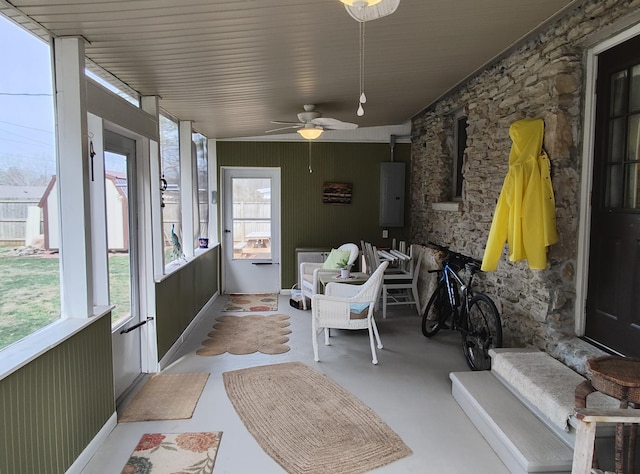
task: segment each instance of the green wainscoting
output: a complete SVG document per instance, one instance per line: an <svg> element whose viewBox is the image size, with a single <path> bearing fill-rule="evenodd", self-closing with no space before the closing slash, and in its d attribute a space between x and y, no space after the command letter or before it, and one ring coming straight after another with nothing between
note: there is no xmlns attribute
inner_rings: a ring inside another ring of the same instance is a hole
<svg viewBox="0 0 640 474"><path fill-rule="evenodd" d="M0 473L7 474L63 473L67 470L113 414L115 410L112 359L110 313L101 317L81 331L0 381L0 402L2 409L2 422L0 428Z"/></svg>
<svg viewBox="0 0 640 474"><path fill-rule="evenodd" d="M369 241L381 247L390 246L392 238L407 239L410 224L409 214L405 208L405 226L401 228L390 228L388 239L382 239L382 230L379 225L380 177L380 162L392 160L390 144L378 143L299 142L252 142L218 141L217 146L217 166L265 167L277 167L281 168L282 232L282 288L290 288L297 280L295 249L301 247L334 247L346 242L353 242L359 245L361 240ZM352 184L352 204L324 204L321 199L324 182L344 182ZM407 163L405 193L405 203L409 203L410 144L402 143L394 146L394 161Z"/></svg>
<svg viewBox="0 0 640 474"><path fill-rule="evenodd" d="M219 290L219 257L220 247L216 246L189 262L160 282L156 284L156 322L158 353L158 360L163 358L204 306Z"/></svg>

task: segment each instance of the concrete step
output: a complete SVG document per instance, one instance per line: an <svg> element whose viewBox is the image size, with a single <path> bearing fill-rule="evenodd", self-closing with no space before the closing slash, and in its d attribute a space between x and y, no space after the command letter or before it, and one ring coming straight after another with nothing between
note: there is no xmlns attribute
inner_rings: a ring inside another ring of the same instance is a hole
<svg viewBox="0 0 640 474"><path fill-rule="evenodd" d="M452 394L460 406L512 473L522 473L541 472L553 474L558 473L571 473L573 448L568 445L537 417L489 371L478 372L458 372L449 374L452 381Z"/></svg>

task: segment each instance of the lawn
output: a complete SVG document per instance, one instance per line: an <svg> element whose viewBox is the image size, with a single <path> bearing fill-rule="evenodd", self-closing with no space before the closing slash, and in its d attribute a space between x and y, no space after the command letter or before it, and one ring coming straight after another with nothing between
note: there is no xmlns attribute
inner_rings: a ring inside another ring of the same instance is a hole
<svg viewBox="0 0 640 474"><path fill-rule="evenodd" d="M58 255L36 256L7 256L5 252L0 252L0 322L0 349L51 323L60 318L59 267ZM109 261L111 302L117 306L112 315L113 320L129 313L129 271L127 254L111 254Z"/></svg>

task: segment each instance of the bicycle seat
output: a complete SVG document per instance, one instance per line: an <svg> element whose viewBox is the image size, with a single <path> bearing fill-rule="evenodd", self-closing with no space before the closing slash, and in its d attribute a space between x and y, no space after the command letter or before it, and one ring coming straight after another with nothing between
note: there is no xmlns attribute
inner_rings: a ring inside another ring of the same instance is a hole
<svg viewBox="0 0 640 474"><path fill-rule="evenodd" d="M474 261L467 262L465 265L466 270L472 274L475 274L481 271L481 264L478 262L474 260Z"/></svg>

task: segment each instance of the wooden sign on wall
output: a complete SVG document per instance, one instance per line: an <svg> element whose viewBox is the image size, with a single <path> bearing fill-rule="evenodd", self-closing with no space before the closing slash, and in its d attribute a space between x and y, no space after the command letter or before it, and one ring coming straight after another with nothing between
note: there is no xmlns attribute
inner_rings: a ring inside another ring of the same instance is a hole
<svg viewBox="0 0 640 474"><path fill-rule="evenodd" d="M326 182L323 186L323 203L350 204L352 195L352 183L336 183Z"/></svg>

